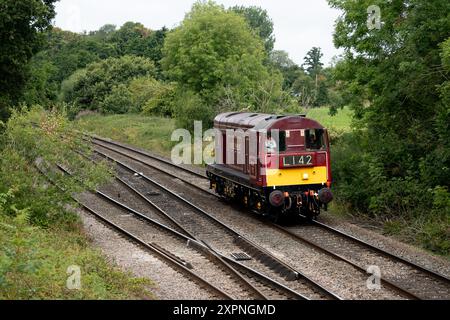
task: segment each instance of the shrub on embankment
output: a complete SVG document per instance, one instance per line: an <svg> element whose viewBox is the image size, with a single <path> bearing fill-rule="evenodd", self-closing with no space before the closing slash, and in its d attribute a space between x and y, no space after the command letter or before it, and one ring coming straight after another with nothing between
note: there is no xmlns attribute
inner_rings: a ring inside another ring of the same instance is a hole
<svg viewBox="0 0 450 320"><path fill-rule="evenodd" d="M66 188L64 193L50 182L37 170L36 165L42 169L53 163L61 163L69 167L92 188L109 179L109 168L104 164L94 166L74 153L71 148L85 149L79 136L69 134L71 126L61 114L54 112L44 112L39 106L29 110L15 111L3 130L0 141L0 299L100 299L109 298L116 299L137 298L149 295L144 286L147 282L123 273L113 266L96 250L91 248L88 240L84 234L78 217L69 206L71 193L83 190L75 179L56 174L50 171L46 172L55 182ZM66 286L68 266L79 266L81 273L81 290L69 290Z"/></svg>

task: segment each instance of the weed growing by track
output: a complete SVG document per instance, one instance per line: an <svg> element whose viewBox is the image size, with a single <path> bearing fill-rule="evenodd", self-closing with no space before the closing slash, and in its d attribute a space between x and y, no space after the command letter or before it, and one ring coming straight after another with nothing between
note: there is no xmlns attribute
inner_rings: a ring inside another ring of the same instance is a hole
<svg viewBox="0 0 450 320"><path fill-rule="evenodd" d="M150 297L145 287L151 283L120 272L116 267L109 264L99 252L91 248L88 240L81 230L81 222L68 206L71 194L83 190L75 179L47 171L53 180L66 188L64 192L48 182L35 167L48 169L52 163L62 163L73 169L91 189L110 179L110 169L106 164L94 165L73 152L72 148L87 150L80 137L68 134L72 128L64 116L56 112L44 112L40 107L35 107L30 110L15 111L1 135L0 164L0 299L118 299ZM65 284L68 278L67 269L71 265L79 266L81 271L81 289L69 290Z"/></svg>

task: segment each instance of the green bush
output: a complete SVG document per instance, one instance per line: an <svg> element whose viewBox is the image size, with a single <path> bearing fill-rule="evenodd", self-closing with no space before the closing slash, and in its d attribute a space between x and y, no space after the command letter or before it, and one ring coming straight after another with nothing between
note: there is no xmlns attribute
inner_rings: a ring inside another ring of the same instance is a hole
<svg viewBox="0 0 450 320"><path fill-rule="evenodd" d="M175 85L170 83L164 83L151 78L146 78L144 79L135 79L130 85L130 90L133 95L134 104L138 110L143 111L144 114L149 115L154 115L168 117L172 117L174 109Z"/></svg>
<svg viewBox="0 0 450 320"><path fill-rule="evenodd" d="M66 189L63 193L55 186L51 184L41 175L37 174L36 165L45 170L49 169L51 164L59 163L71 168L76 175L83 178L86 185L92 188L108 180L111 176L109 168L103 164L93 165L72 150L77 149L89 154L88 146L83 142L81 135L70 134L72 126L64 116L57 111L49 112L44 112L41 107L32 107L30 111L24 110L13 112L6 126L3 136L3 147L0 153L0 193L12 195L5 200L4 207L5 213L12 215L21 210L29 210L30 223L41 226L49 226L59 221L72 220L74 216L67 213L64 207L73 192L78 192L84 189L75 178L67 177L50 170L48 174L51 179L60 186L64 185Z"/></svg>
<svg viewBox="0 0 450 320"><path fill-rule="evenodd" d="M71 125L61 113L55 111L45 112L40 106L13 112L0 137L0 286L0 299L120 299L149 298L148 286L150 281L142 279L137 279L113 266L97 251L90 248L88 240L84 234L78 216L69 208L71 194L83 191L86 185L91 188L108 181L111 176L109 168L104 164L95 165L73 152L73 147L88 153L88 149L79 135L73 133ZM81 273L81 290L69 290L66 285L68 267L73 265L79 266ZM57 162L69 167L84 182L83 186L74 178L58 174L56 170L51 170ZM52 184L37 168L44 171L49 178L57 185L63 187L64 191Z"/></svg>
<svg viewBox="0 0 450 320"><path fill-rule="evenodd" d="M140 77L132 80L129 85L128 88L131 94L132 98L132 111L137 113L142 111L144 106L148 100L154 96L154 87L160 83L157 80L151 77Z"/></svg>
<svg viewBox="0 0 450 320"><path fill-rule="evenodd" d="M126 85L120 84L113 87L111 91L104 99L101 103L99 109L105 114L123 114L127 113L132 110L133 110L132 105L133 103L132 98L133 98L132 94Z"/></svg>
<svg viewBox="0 0 450 320"><path fill-rule="evenodd" d="M265 63L267 57L262 39L251 29L244 16L217 4L213 1L202 2L198 1L193 5L192 9L186 16L181 25L168 34L164 46L161 64L165 75L168 79L177 83L177 90L182 91L187 90L197 95L203 102L201 108L194 112L193 108L189 107L189 113L201 118L201 113L206 112L204 118L211 122L210 114L218 111L247 110L266 112L274 112L279 108L283 109L291 105L290 96L283 91L283 78L281 74L267 67ZM256 11L257 17L265 19L263 12ZM180 119L178 123L186 123L185 119Z"/></svg>
<svg viewBox="0 0 450 320"><path fill-rule="evenodd" d="M147 288L152 283L147 280L135 278L128 274L124 274L117 268L109 264L105 258L97 251L89 248L89 242L83 234L77 223L69 227L65 223L45 229L33 226L29 222L30 209L18 210L14 218L5 213L5 197L10 201L14 190L5 194L0 193L0 242L2 246L0 253L0 299L135 299L152 297ZM81 290L69 290L66 285L68 277L67 268L73 265L79 266L81 273ZM20 199L18 198L13 201L20 208ZM11 172L12 176L18 172Z"/></svg>
<svg viewBox="0 0 450 320"><path fill-rule="evenodd" d="M187 129L193 132L194 128L194 121L201 121L203 124L203 129L211 128L213 124L213 118L215 114L213 110L209 107L206 104L199 96L191 91L179 91L175 99L175 103L176 107L175 111L176 123L177 127Z"/></svg>
<svg viewBox="0 0 450 320"><path fill-rule="evenodd" d="M118 110L124 113L124 109L129 110L131 106L124 106L125 102L119 95L125 91L124 86L127 87L133 79L141 77L154 77L156 74L156 69L153 62L149 59L141 57L131 56L125 56L118 58L110 58L88 65L84 70L79 70L62 83L61 99L68 103L73 103L81 109L96 110L100 110L104 112L112 113ZM115 97L121 100L116 104L112 99ZM125 94L128 98L131 95ZM112 108L110 111L108 107Z"/></svg>
<svg viewBox="0 0 450 320"><path fill-rule="evenodd" d="M417 244L437 253L445 255L450 255L450 195L447 188L441 186L433 187L420 178L420 174L414 171L406 171L404 175L400 175L403 171L392 172L390 176L386 175L384 164L366 150L370 149L370 142L365 131L344 134L332 147L332 166L335 194L338 202L344 203L350 212L369 217L383 224L387 233L398 235L408 241Z"/></svg>

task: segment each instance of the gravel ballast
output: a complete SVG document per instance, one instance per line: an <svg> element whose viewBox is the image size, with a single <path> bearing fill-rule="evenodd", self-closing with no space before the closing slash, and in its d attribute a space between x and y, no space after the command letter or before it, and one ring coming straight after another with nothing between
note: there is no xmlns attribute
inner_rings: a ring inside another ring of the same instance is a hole
<svg viewBox="0 0 450 320"><path fill-rule="evenodd" d="M103 254L125 272L131 272L134 276L150 279L156 286L149 288L156 299L163 300L213 300L217 298L194 282L175 270L169 265L157 258L147 251L121 236L115 231L105 226L90 214L83 210L77 210L80 216L86 233L91 240L93 245L99 248Z"/></svg>
<svg viewBox="0 0 450 320"><path fill-rule="evenodd" d="M401 297L390 290L369 290L366 286L367 276L359 273L347 264L332 258L305 245L300 246L298 242L280 235L257 219L248 214L243 213L212 197L204 194L179 180L173 178L119 155L114 154L114 158L118 158L139 171L165 185L184 197L192 201L255 242L262 246L282 260L294 266L299 270L339 295L345 299L400 299ZM432 255L424 251L414 247L384 236L378 233L331 216L324 213L319 219L332 226L347 232L374 245L448 276L450 272L450 265L447 260ZM198 178L189 179L189 175L177 173L181 179L191 180L199 186L204 187L204 183L199 183ZM368 256L362 256L361 263L366 264L375 258ZM176 169L165 166L165 170L177 174ZM145 211L143 204L134 203L140 208L136 209ZM395 265L386 264L389 270L396 269ZM112 155L112 151L100 150L104 152ZM146 160L141 155L141 160Z"/></svg>

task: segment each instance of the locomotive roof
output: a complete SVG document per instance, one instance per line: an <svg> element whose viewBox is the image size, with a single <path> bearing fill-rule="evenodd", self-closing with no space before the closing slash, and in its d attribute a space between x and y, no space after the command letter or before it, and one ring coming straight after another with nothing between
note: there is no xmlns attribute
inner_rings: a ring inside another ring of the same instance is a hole
<svg viewBox="0 0 450 320"><path fill-rule="evenodd" d="M308 118L304 115L281 115L265 114L242 112L231 112L227 113L224 113L217 116L214 121L216 128L225 129L238 129L236 128L246 129L263 130L289 128L292 129L297 128L301 129L305 128L316 129L323 129L323 126L316 121Z"/></svg>

